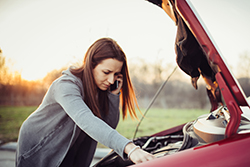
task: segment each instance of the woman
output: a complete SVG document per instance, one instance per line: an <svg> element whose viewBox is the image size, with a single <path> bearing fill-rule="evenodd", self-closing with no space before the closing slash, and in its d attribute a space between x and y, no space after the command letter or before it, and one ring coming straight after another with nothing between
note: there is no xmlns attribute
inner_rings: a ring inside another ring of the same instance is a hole
<svg viewBox="0 0 250 167"><path fill-rule="evenodd" d="M121 135L115 130L119 120L119 96L121 96L122 115L124 119L127 115L127 109L132 118L136 117L135 108L135 104L138 106L128 72L125 54L116 42L109 38L102 38L93 43L86 53L82 67L76 68L70 68L62 73L64 74L53 82L38 109L29 116L24 122L20 129L16 159L16 166L21 167L52 167L89 166L93 158L97 142L101 143L112 149L124 159L128 158L135 163L138 163L154 159L154 156L135 146L132 142ZM110 91L110 86L116 81L119 81L116 89Z"/></svg>

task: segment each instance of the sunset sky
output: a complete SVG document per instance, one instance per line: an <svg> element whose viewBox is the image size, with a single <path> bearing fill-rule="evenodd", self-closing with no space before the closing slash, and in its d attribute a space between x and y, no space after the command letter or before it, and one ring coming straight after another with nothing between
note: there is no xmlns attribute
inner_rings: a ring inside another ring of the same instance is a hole
<svg viewBox="0 0 250 167"><path fill-rule="evenodd" d="M20 71L24 79L31 80L43 78L50 71L82 61L85 51L93 42L99 38L108 36L116 40L123 49L128 58L128 63L138 61L141 59L149 63L158 62L168 64L170 63L175 64L174 42L176 33L176 27L174 23L162 9L144 0L75 0L71 1L59 0L0 0L0 46L4 56L12 61L11 69ZM249 51L250 54L249 43L250 35L249 31L250 27L249 16L250 1L246 0L237 1L229 0L192 0L192 2L222 53L230 66L237 66L239 55Z"/></svg>

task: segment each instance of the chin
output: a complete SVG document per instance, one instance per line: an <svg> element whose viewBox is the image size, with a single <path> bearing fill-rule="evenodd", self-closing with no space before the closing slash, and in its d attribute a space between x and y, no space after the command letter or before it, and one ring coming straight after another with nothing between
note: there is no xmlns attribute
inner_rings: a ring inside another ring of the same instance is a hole
<svg viewBox="0 0 250 167"><path fill-rule="evenodd" d="M98 87L99 89L103 91L107 91L109 89L105 87Z"/></svg>

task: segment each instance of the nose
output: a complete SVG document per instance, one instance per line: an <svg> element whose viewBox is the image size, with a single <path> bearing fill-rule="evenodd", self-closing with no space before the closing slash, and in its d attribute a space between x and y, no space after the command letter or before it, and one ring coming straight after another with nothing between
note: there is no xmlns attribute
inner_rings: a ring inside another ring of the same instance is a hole
<svg viewBox="0 0 250 167"><path fill-rule="evenodd" d="M108 82L111 84L114 84L115 78L115 76L114 75L110 75L108 78Z"/></svg>

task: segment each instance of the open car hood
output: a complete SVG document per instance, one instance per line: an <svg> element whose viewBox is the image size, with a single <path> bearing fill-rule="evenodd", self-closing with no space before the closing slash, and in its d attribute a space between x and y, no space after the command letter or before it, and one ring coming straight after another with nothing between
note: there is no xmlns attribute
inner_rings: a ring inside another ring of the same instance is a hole
<svg viewBox="0 0 250 167"><path fill-rule="evenodd" d="M212 106L212 111L217 109L221 106L226 106L230 116L230 120L226 127L225 136L228 137L236 134L240 124L241 119L242 111L241 107L250 107L243 91L237 80L234 76L230 70L218 48L211 38L211 36L202 22L191 3L189 0L148 0L155 4L164 9L165 12L169 15L172 20L176 22L177 28L177 34L175 43L177 59L177 62L180 68L190 76L195 75L195 68L199 68L199 73L205 74L203 78L210 78L218 84L219 90L218 95L216 100L210 101ZM199 63L203 65L198 66ZM206 60L205 64L203 60ZM206 65L210 65L207 68ZM221 104L217 103L221 101Z"/></svg>

